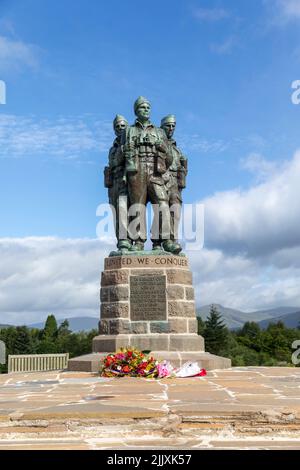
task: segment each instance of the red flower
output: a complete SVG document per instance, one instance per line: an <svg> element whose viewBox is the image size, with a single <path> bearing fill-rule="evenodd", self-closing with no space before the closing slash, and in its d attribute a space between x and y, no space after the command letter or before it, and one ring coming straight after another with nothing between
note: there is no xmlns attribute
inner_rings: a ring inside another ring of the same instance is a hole
<svg viewBox="0 0 300 470"><path fill-rule="evenodd" d="M109 356L107 356L106 359L105 364L107 367L110 366L114 361L115 363L115 359L113 357Z"/></svg>
<svg viewBox="0 0 300 470"><path fill-rule="evenodd" d="M123 372L127 373L131 371L130 370L129 365L128 367L127 365L123 367Z"/></svg>

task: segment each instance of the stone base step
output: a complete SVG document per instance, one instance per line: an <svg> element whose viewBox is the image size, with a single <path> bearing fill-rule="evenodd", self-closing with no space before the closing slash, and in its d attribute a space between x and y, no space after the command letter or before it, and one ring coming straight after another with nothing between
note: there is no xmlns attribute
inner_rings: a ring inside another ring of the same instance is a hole
<svg viewBox="0 0 300 470"><path fill-rule="evenodd" d="M151 351L169 351L173 352L182 351L198 352L200 351L204 352L204 340L202 336L195 334L165 334L159 333L157 334L132 334L100 335L93 338L92 348L94 353L110 352L114 352L120 349L130 346L142 351L148 350Z"/></svg>

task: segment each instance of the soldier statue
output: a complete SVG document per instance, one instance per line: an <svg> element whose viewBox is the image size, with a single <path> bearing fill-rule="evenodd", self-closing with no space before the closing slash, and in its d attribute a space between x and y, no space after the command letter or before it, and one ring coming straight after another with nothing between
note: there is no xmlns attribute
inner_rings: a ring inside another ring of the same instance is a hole
<svg viewBox="0 0 300 470"><path fill-rule="evenodd" d="M134 125L128 126L122 136L122 146L124 151L125 165L128 187L129 203L131 208L136 205L143 209L139 213L139 225L136 233L130 233L130 239L135 240L134 251L143 251L145 242L147 238L146 217L146 205L149 200L154 207L154 218L151 230L151 238L154 250L161 250L161 245L164 250L177 255L181 250L180 245L171 240L169 200L166 184L167 170L172 161L172 157L168 152L170 146L164 130L155 126L150 121L150 114L151 106L149 100L141 96L134 102L134 110L136 117Z"/></svg>
<svg viewBox="0 0 300 470"><path fill-rule="evenodd" d="M120 254L139 253L144 251L144 245L147 238L146 215L146 206L149 201L154 209L154 215L151 230L152 249L154 254L162 254L166 252L177 255L183 250L178 240L178 227L180 219L182 202L182 190L185 186L185 182L187 171L187 160L178 147L173 137L176 125L175 115L168 115L161 120L161 126L157 127L150 122L151 105L148 99L141 96L134 102L134 110L136 117L135 123L131 127L123 116L117 115L112 123L116 137L109 152L109 164L104 169L105 181L105 186L108 190L109 202L113 208L115 229L118 251L112 252L111 256Z"/></svg>
<svg viewBox="0 0 300 470"><path fill-rule="evenodd" d="M169 144L169 152L172 156L172 160L168 170L168 177L166 182L166 186L168 193L170 213L171 243L176 246L177 251L181 251L181 247L177 240L178 236L178 227L180 220L182 201L182 189L184 189L186 184L187 166L187 160L177 146L176 142L173 138L176 126L176 119L174 115L168 115L161 120L161 128L165 131ZM168 245L170 242L166 242Z"/></svg>
<svg viewBox="0 0 300 470"><path fill-rule="evenodd" d="M109 152L109 165L105 167L104 173L105 179L105 186L108 190L109 203L114 208L114 219L115 231L118 242L117 245L119 251L125 252L132 248L132 243L128 236L128 232L127 228L128 224L127 218L128 208L128 191L125 173L125 162L121 144L121 138L123 134L128 126L127 120L122 115L117 115L113 122L113 126L116 137Z"/></svg>

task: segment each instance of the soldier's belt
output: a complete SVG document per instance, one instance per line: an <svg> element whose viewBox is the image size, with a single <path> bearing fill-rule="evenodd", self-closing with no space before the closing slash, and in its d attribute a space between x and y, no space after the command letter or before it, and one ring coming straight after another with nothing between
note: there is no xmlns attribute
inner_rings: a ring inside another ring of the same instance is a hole
<svg viewBox="0 0 300 470"><path fill-rule="evenodd" d="M139 149L138 154L140 156L147 156L145 155L151 156L155 156L156 154L156 152L151 149Z"/></svg>
<svg viewBox="0 0 300 470"><path fill-rule="evenodd" d="M155 158L156 157L152 156L147 155L149 156L142 155L144 156L139 156L139 161L142 162L149 163L153 163L155 162Z"/></svg>
<svg viewBox="0 0 300 470"><path fill-rule="evenodd" d="M155 143L142 141L143 142L138 142L136 146L139 148L147 147L148 149L149 147L152 148L156 146L156 144Z"/></svg>
<svg viewBox="0 0 300 470"><path fill-rule="evenodd" d="M149 146L142 145L137 148L139 154L154 154L155 152L155 146L153 146L149 145Z"/></svg>

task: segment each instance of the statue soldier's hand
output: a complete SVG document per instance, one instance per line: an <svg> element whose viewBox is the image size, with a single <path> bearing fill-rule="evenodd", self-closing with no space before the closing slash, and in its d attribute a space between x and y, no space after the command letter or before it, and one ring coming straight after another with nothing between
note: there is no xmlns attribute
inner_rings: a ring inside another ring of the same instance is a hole
<svg viewBox="0 0 300 470"><path fill-rule="evenodd" d="M156 142L156 147L157 151L164 153L167 153L167 149L166 145L162 142L158 142L157 144Z"/></svg>

